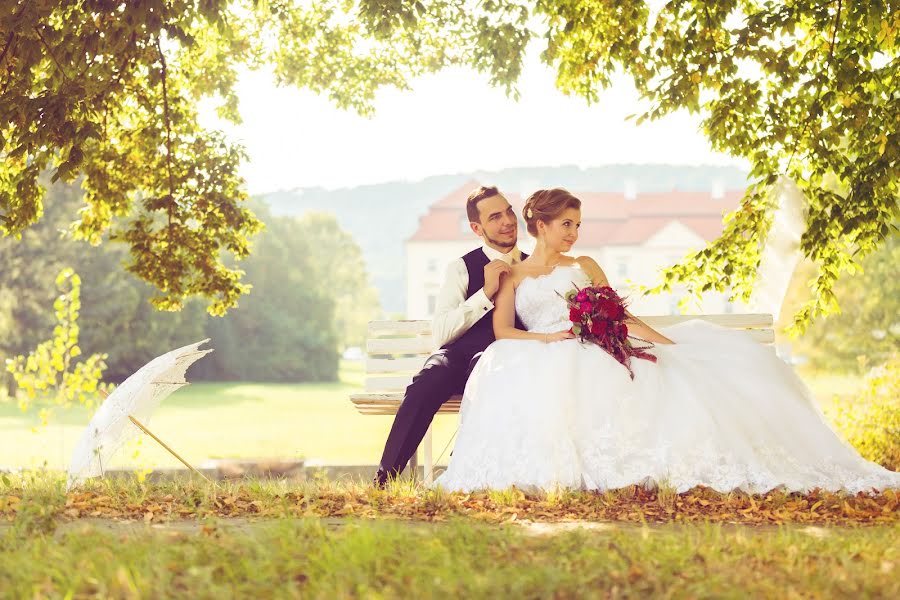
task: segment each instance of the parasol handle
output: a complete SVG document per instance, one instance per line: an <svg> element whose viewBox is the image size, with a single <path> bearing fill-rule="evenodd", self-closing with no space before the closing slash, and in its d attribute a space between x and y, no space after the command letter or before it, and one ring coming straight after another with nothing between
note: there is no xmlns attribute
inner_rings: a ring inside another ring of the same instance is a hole
<svg viewBox="0 0 900 600"><path fill-rule="evenodd" d="M187 462L171 448L150 431L136 419L133 416L129 415L129 419L139 428L145 433L151 437L189 469L193 472L197 474L209 483L213 483L208 478Z"/></svg>

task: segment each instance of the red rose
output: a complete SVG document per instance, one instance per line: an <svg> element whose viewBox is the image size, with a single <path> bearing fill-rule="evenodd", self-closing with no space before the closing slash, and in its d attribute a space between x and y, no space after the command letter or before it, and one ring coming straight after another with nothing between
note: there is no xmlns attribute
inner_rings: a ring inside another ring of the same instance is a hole
<svg viewBox="0 0 900 600"><path fill-rule="evenodd" d="M600 304L601 309L601 313L612 319L616 319L617 309L618 305L614 302L607 299L603 299Z"/></svg>
<svg viewBox="0 0 900 600"><path fill-rule="evenodd" d="M581 322L581 313L579 309L575 308L570 308L569 316L569 320L573 322Z"/></svg>
<svg viewBox="0 0 900 600"><path fill-rule="evenodd" d="M592 306L590 302L584 301L582 303L581 301L580 309L582 314L587 314L589 315L592 311Z"/></svg>
<svg viewBox="0 0 900 600"><path fill-rule="evenodd" d="M583 302L587 300L588 298L587 292L583 290L580 290L577 295L575 299L579 302Z"/></svg>
<svg viewBox="0 0 900 600"><path fill-rule="evenodd" d="M600 336L606 334L608 327L608 323L604 320L596 320L592 322L590 330L592 334L596 336Z"/></svg>

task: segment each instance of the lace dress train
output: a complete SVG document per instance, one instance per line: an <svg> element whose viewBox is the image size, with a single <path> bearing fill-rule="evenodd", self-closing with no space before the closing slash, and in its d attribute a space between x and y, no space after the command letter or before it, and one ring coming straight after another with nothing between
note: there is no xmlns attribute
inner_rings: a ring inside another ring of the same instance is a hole
<svg viewBox="0 0 900 600"><path fill-rule="evenodd" d="M547 344L538 341L498 340L485 351L472 373L464 392L458 437L448 469L434 483L453 490L561 487L602 490L637 484L667 484L682 492L700 484L725 492L737 489L759 494L778 487L791 491L808 491L814 488L854 492L900 488L900 475L864 459L831 429L802 382L772 351L744 334L695 320L662 330L675 344L654 347L658 362L633 359L634 381L623 366L598 347L570 340ZM567 309L558 294L590 283L583 271L573 266L562 266L547 275L522 281L516 293L516 311L530 331L553 332L569 327Z"/></svg>

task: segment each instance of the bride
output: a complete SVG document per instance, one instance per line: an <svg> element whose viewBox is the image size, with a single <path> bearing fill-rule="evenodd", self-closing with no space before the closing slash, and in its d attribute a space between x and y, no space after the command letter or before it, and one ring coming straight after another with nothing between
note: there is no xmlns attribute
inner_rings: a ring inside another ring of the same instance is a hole
<svg viewBox="0 0 900 600"><path fill-rule="evenodd" d="M529 232L537 241L534 253L505 276L495 300L493 326L497 340L482 354L466 385L461 409L459 434L448 469L433 484L449 490L500 489L514 485L525 489L562 487L605 491L638 483L650 487L664 483L682 492L700 484L725 493L737 489L760 494L775 488L807 492L814 488L853 492L900 488L900 475L866 460L834 433L814 404L809 390L771 348L761 345L742 332L726 330L697 319L657 331L630 315L629 332L652 343L657 362L632 358L633 380L624 366L598 346L574 340L563 295L575 286L608 285L605 274L592 258L566 256L578 238L581 202L562 188L537 191L525 202L524 217ZM514 315L518 314L527 331L514 328Z"/></svg>

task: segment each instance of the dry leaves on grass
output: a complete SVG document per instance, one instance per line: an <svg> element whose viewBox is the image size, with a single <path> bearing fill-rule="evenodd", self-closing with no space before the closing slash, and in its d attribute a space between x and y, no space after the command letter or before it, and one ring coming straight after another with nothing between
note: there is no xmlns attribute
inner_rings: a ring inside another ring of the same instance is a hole
<svg viewBox="0 0 900 600"><path fill-rule="evenodd" d="M0 496L0 517L12 522L20 511L42 507L60 519L101 518L152 522L210 517L278 517L293 516L393 518L439 521L456 515L490 522L522 520L545 522L573 520L663 523L702 521L766 525L788 523L819 524L888 524L900 522L900 496L891 490L875 495L844 495L818 491L807 494L790 494L774 491L764 495L724 494L700 487L682 494L663 491L648 491L635 486L605 493L568 492L527 494L513 488L505 491L451 494L439 490L384 492L358 485L345 488L329 485L322 489L307 485L280 491L260 491L239 484L218 488L193 488L172 493L149 486L142 488L138 499L132 491L74 491L54 500L30 498L20 488Z"/></svg>

